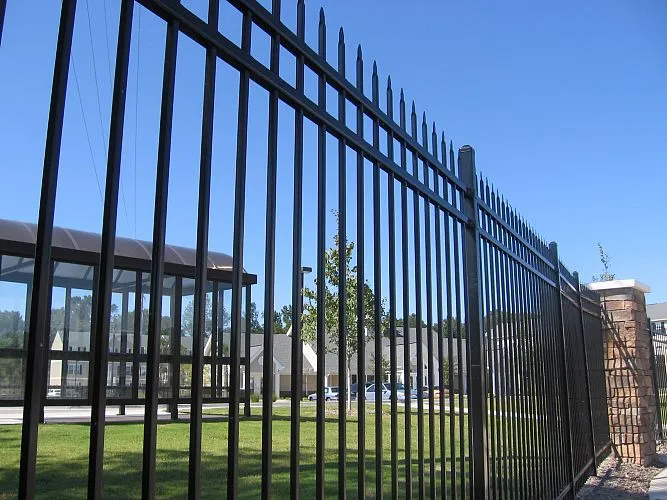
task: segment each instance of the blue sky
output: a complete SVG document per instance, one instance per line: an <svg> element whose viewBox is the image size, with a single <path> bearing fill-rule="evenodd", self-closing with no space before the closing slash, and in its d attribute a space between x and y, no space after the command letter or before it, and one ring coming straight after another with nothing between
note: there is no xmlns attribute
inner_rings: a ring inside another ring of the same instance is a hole
<svg viewBox="0 0 667 500"><path fill-rule="evenodd" d="M423 110L457 147L469 143L476 148L477 166L547 241L558 240L562 260L585 281L601 271L596 243L602 243L612 259L611 266L618 278L635 278L653 287L648 302L667 301L667 267L664 262L667 234L664 230L667 142L667 4L659 0L641 2L611 1L539 3L531 2L479 2L474 5L437 2L307 1L307 43L316 48L318 10L324 4L327 16L329 62L335 63L338 27L345 28L348 77L352 80L357 43L363 44L366 88L369 93L372 61L377 60L382 90L390 73L395 93L403 86L409 103L414 98L420 117ZM36 222L43 149L58 16L57 2L44 2L37 17L28 2L9 1L0 54L0 163L3 173L0 217ZM56 215L57 225L93 231L101 229L102 202L97 179L103 189L118 11L117 1L79 0L73 54L66 113ZM136 9L127 99L118 234L150 240L165 25L142 8ZM194 247L204 53L201 48L181 35L179 41L167 242ZM210 249L231 253L238 72L219 61L217 74ZM263 231L265 214L267 93L253 84L250 105L245 267L261 276L253 295L261 302L263 283ZM283 104L279 115L277 278L276 306L290 302L292 143L294 114ZM305 123L304 265L315 267L316 128ZM240 15L222 1L220 30L238 44L240 33ZM337 208L336 142L329 139L328 209ZM269 39L253 30L253 56L267 61ZM354 170L348 176L348 228L354 232ZM283 22L295 27L295 2L283 2ZM293 79L294 61L281 59L281 76ZM206 13L203 0L182 2L198 14ZM315 81L306 75L306 94L315 95ZM368 224L367 255L371 254L373 241ZM355 156L349 151L347 165L355 166ZM334 233L330 211L328 237ZM369 225L372 213L369 206L365 216Z"/></svg>

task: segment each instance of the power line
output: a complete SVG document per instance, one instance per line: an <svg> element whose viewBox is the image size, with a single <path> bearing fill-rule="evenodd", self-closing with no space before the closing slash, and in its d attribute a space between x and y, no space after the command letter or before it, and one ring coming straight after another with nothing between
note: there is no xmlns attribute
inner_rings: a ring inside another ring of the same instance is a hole
<svg viewBox="0 0 667 500"><path fill-rule="evenodd" d="M108 23L107 4L107 0L103 0L104 19L105 35L106 47L107 51L108 73L109 77L110 93L112 92L112 69L110 58L111 60L110 51L109 40Z"/></svg>
<svg viewBox="0 0 667 500"><path fill-rule="evenodd" d="M72 54L72 64L78 98L82 115L86 136L91 157L91 161L94 171L94 173L101 201L103 202L103 196L100 182L95 160L89 132L85 115L80 89L76 67L74 57Z"/></svg>
<svg viewBox="0 0 667 500"><path fill-rule="evenodd" d="M86 8L88 23L89 41L91 50L94 73L94 78L97 96L98 112L101 129L105 151L105 156L108 156L108 145L103 122L100 97L95 55L92 33L92 26L89 5L89 1L86 0ZM129 218L127 210L127 205L121 177L120 181L120 185L122 197L122 202L126 220L128 227L130 227Z"/></svg>

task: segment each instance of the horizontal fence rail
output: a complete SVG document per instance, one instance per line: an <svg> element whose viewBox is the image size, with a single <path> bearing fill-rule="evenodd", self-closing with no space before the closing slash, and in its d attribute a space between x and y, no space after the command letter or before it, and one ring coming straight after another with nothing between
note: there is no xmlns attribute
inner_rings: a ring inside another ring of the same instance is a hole
<svg viewBox="0 0 667 500"><path fill-rule="evenodd" d="M121 0L118 4L118 29L109 118L101 234L80 233L75 244L60 236L76 233L54 225L62 134L68 119L65 102L74 92L69 72L75 26L102 6L63 0L60 13L37 225L0 220L0 282L20 291L23 311L10 311L0 330L0 406L24 405L18 490L22 499L41 494L37 458L45 405L91 406L87 495L98 499L123 486L106 483L104 466L113 424L104 419L109 406L141 405L141 489L143 499L160 496L161 452L158 422L161 405L167 405L169 424L189 437L176 462L188 472L182 484L172 484L175 496L291 498L357 497L572 498L610 449L599 297L559 262L556 243L548 244L476 169L474 148L455 145L388 81L381 84L377 65L373 62L369 87L363 76L368 64L358 46L354 68L346 68L347 47L342 27L334 52L328 45L325 12L320 10L315 50L306 44L306 5L297 0L295 31L287 26L281 1L209 0L199 15L190 2L171 0ZM152 222L149 241L121 237L124 158L127 93L139 101L139 64L131 43L139 36L142 17L162 29L155 45L163 46L156 137L155 183L148 195ZM187 176L196 178L193 249L167 245L167 223L177 217L168 202L178 166L180 120L195 117L185 125L200 132ZM201 93L190 92L188 104L202 110L202 115L178 115L180 64L194 48L201 50ZM654 334L655 364L664 364L664 346ZM227 190L224 213L216 196L222 183ZM213 251L221 233L230 255ZM5 22L5 2L0 1L0 36ZM236 39L220 25L233 22ZM287 394L290 403L274 402ZM229 219L222 231L218 218Z"/></svg>

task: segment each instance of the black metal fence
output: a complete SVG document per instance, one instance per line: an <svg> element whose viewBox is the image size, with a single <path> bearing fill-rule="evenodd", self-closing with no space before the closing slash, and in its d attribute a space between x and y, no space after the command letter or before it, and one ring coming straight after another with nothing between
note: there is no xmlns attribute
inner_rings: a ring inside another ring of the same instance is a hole
<svg viewBox="0 0 667 500"><path fill-rule="evenodd" d="M662 324L651 323L651 359L654 389L656 396L656 408L658 408L656 422L656 439L664 441L667 434L665 427L667 420L667 332Z"/></svg>
<svg viewBox="0 0 667 500"><path fill-rule="evenodd" d="M292 498L331 495L413 497L571 497L609 447L598 298L559 263L556 244L547 245L489 184L476 176L474 150L467 145L458 149L423 118L419 124L415 107L408 108L401 90L397 112L390 78L381 104L378 72L374 63L369 98L364 88L364 59L358 48L353 85L346 76L344 31L339 32L336 67L328 63L325 14L320 12L317 51L305 44L305 4L298 0L296 34L281 21L281 1L274 0L270 11L255 0L228 0L241 16L241 39L238 45L219 32L219 0L209 0L207 19L202 19L175 0L122 0L113 86L101 243L94 296L88 497L102 496L111 308L123 132L133 16L138 5L164 21L166 28L150 277L142 487L142 496L152 498L156 490L156 439L165 241L177 50L185 36L206 50L205 64L194 289L188 495L196 499L202 492L203 370L205 363L207 272L214 111L216 99L216 73L219 62L238 70L238 107L233 175L235 185L232 249L229 407L226 476L227 497L236 498L243 492L240 433L244 420L239 412L244 260L248 192L259 168L247 163L250 88L256 86L267 91L268 112L264 119L267 144L264 227L251 229L264 233L263 359L274 353L278 145L279 105L290 108L293 136L291 236L291 374L289 486L275 484L273 474L278 458L273 451L274 371L271 361L262 366L261 498L288 493ZM47 132L29 314L19 496L29 498L35 495L38 426L45 374L55 201L76 0L63 0ZM334 338L339 400L335 413L321 396L316 400L315 455L305 461L301 443L303 363L308 314L315 314L312 348L316 356L316 394L324 394L330 339ZM315 175L316 251L315 309L303 310L303 240L313 234L304 231L304 171ZM355 419L348 410L348 371L353 363L359 388L365 380L389 380L387 389L376 383L372 394L358 390ZM262 62L251 54L251 38L257 33L270 39L270 60ZM316 129L316 163L304 161L305 127ZM327 420L333 412L337 423L337 456L328 455ZM285 79L279 66L285 54L295 62L293 84ZM306 96L305 73L317 79L316 98ZM348 264L346 244L355 239L353 271ZM333 202L327 194L331 178L338 185ZM336 234L333 254L327 251L328 233ZM333 227L328 212L337 210L337 226ZM336 478L326 469L335 466Z"/></svg>

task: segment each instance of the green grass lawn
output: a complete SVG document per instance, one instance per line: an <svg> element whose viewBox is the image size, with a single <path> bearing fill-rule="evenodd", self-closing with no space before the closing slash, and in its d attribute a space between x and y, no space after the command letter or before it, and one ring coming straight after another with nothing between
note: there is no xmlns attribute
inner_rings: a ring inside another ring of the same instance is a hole
<svg viewBox="0 0 667 500"><path fill-rule="evenodd" d="M42 498L84 498L86 493L89 428L88 424L42 424L39 431L37 474L37 495ZM104 496L108 498L136 498L140 497L143 429L141 424L114 423L106 425L104 475ZM158 430L157 461L157 493L160 498L184 498L187 491L189 423L161 423ZM202 443L202 496L208 498L223 498L226 494L227 448L227 421L204 421ZM261 409L253 408L253 416L240 421L239 473L241 498L257 498L260 492L262 431ZM289 494L289 459L290 419L289 408L275 408L273 420L273 493L275 498L286 498ZM0 426L0 498L15 498L19 464L21 427L16 425ZM314 498L315 482L315 407L305 405L301 411L301 493L304 498ZM338 456L338 436L337 403L327 405L325 432L326 494L331 497L337 494ZM347 425L347 440L348 494L357 497L358 424L356 416L350 414ZM366 423L366 466L367 496L375 497L375 425L373 405L368 405ZM390 494L391 463L390 458L390 426L389 405L383 408L383 481L385 494ZM405 414L398 417L399 496L404 496L405 488L404 436ZM413 489L417 496L417 416L412 416ZM425 482L428 495L429 465L428 420L426 411L424 418ZM436 481L440 492L439 415L436 415ZM459 417L454 419L456 439L454 443L455 453L459 455ZM450 418L445 416L448 455L450 449L449 432ZM460 473L461 463L455 463L457 482L461 481ZM467 457L467 427L465 427L463 446ZM447 460L445 468L451 470L452 462Z"/></svg>

